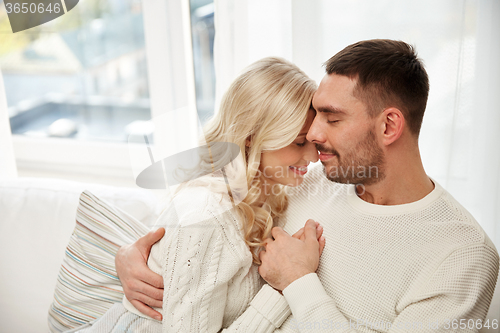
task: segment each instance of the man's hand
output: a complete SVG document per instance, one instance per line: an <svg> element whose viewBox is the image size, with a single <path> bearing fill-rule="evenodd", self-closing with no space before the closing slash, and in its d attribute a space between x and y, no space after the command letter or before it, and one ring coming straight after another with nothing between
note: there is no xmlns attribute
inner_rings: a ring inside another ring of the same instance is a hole
<svg viewBox="0 0 500 333"><path fill-rule="evenodd" d="M281 291L294 281L299 278L307 274L315 272L319 264L319 259L325 244L325 240L322 234L323 231L314 220L307 220L305 227L292 236L288 235L283 229L276 227L272 229L272 235L274 239L265 239L265 250L261 251L259 256L262 263L259 269L260 275L274 288Z"/></svg>
<svg viewBox="0 0 500 333"><path fill-rule="evenodd" d="M136 241L135 243L129 245L125 245L120 248L115 258L116 271L124 289L125 296L138 311L151 317L161 321L162 317L160 313L150 307L162 307L163 291L163 278L149 269L147 262L152 245L161 239L165 232L165 228L160 228L154 232L150 232Z"/></svg>

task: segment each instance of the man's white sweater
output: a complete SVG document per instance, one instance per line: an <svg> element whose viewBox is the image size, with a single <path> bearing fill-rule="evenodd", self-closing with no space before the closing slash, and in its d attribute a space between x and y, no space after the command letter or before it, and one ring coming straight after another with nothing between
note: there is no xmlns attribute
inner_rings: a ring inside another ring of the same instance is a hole
<svg viewBox="0 0 500 333"><path fill-rule="evenodd" d="M402 205L386 206L367 203L356 195L354 186L337 184L326 180L322 165L312 169L301 186L289 192L290 204L286 214L285 231L291 234L303 227L307 219L313 219L323 224L326 243L317 273L307 275L293 282L281 294L266 285L258 293L247 310L230 328L250 332L319 332L324 331L347 332L445 332L453 331L477 332L487 313L496 284L499 266L499 258L496 248L477 222L454 198L435 182L435 189L419 201ZM283 303L284 298L289 305L292 314L285 319L290 310Z"/></svg>

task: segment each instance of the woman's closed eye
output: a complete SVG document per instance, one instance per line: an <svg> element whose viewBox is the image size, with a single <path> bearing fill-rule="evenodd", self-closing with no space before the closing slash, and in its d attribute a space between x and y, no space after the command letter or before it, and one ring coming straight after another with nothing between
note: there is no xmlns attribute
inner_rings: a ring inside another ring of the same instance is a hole
<svg viewBox="0 0 500 333"><path fill-rule="evenodd" d="M305 145L307 141L305 140L302 142L295 142L296 145L300 147L306 146Z"/></svg>

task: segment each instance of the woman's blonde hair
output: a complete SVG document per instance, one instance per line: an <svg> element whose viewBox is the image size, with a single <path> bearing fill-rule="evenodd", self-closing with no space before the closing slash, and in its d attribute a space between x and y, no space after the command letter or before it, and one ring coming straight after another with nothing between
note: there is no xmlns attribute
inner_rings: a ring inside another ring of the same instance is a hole
<svg viewBox="0 0 500 333"><path fill-rule="evenodd" d="M260 263L258 252L265 238L269 237L276 218L282 215L287 206L287 198L283 191L276 195L272 193L261 208L257 202L260 196L262 184L259 169L262 151L281 149L291 144L298 135L306 120L308 111L311 107L312 97L317 88L316 83L295 65L281 58L269 57L253 63L233 82L222 98L218 113L204 126L204 133L207 144L214 142L229 142L238 145L245 159L246 177L248 193L244 199L236 205L243 221L244 238L252 253L254 262Z"/></svg>

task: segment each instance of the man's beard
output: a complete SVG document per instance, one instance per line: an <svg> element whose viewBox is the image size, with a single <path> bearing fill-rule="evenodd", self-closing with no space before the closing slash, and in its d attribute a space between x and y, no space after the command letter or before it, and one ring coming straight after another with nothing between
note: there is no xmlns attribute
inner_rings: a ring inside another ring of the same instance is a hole
<svg viewBox="0 0 500 333"><path fill-rule="evenodd" d="M337 155L338 165L332 165L328 166L328 162L322 162L325 170L326 177L331 181L346 184L357 184L370 185L378 182L385 178L385 160L382 149L377 145L374 131L370 130L362 141L352 150L340 156L338 152L333 148L327 149L320 144L316 144L316 149L324 153Z"/></svg>

